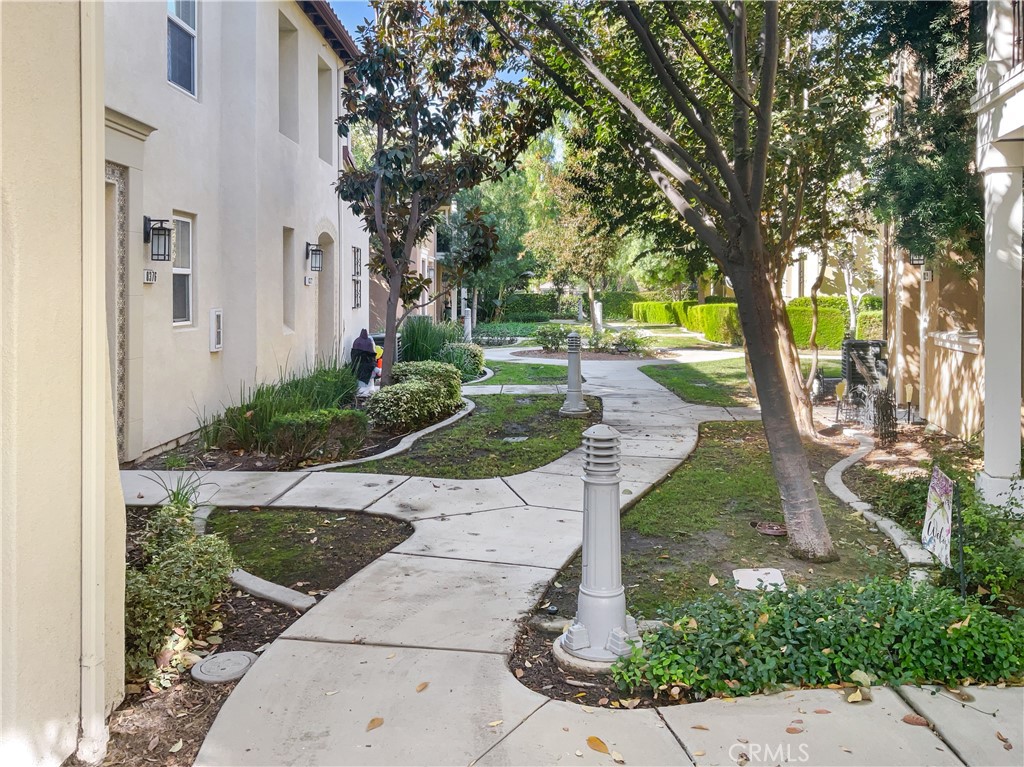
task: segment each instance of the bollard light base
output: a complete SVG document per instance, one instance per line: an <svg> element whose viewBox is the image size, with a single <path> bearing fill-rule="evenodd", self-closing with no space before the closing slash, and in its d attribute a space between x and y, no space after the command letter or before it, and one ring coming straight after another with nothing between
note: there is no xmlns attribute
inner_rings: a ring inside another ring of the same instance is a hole
<svg viewBox="0 0 1024 767"><path fill-rule="evenodd" d="M590 409L585 404L578 408L568 407L564 406L559 411L559 415L562 417L584 417L590 414Z"/></svg>
<svg viewBox="0 0 1024 767"><path fill-rule="evenodd" d="M596 676L610 676L614 661L596 661L588 660L574 656L563 646L564 634L553 641L552 654L559 667L567 671Z"/></svg>

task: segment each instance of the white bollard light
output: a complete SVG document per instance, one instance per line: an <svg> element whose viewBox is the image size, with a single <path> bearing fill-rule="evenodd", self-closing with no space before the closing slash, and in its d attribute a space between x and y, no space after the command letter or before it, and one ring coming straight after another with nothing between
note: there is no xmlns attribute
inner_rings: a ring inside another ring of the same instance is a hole
<svg viewBox="0 0 1024 767"><path fill-rule="evenodd" d="M464 325L464 339L465 343L472 343L473 338L472 333L472 319L471 310L467 308L468 309L464 309L463 317Z"/></svg>
<svg viewBox="0 0 1024 767"><path fill-rule="evenodd" d="M582 389L581 360L581 344L580 335L574 331L568 335L567 343L568 349L568 375L566 399L559 411L560 415L570 417L586 415L590 412L583 398Z"/></svg>
<svg viewBox="0 0 1024 767"><path fill-rule="evenodd" d="M567 632L556 640L568 654L582 660L600 663L610 663L631 652L631 644L641 644L635 619L626 613L624 591L621 580L621 549L619 483L619 433L607 424L597 424L583 432L585 456L582 567L582 576L576 617Z"/></svg>

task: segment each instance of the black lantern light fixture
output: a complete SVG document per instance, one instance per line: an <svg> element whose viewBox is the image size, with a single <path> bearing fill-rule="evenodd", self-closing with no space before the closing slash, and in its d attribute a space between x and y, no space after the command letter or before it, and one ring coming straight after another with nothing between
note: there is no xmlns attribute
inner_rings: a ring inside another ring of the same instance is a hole
<svg viewBox="0 0 1024 767"><path fill-rule="evenodd" d="M321 272L323 265L323 250L319 245L307 242L306 245L306 258L309 263L310 270L314 272Z"/></svg>
<svg viewBox="0 0 1024 767"><path fill-rule="evenodd" d="M908 264L915 266L921 266L925 265L926 261L926 257L923 255L912 253L908 254Z"/></svg>
<svg viewBox="0 0 1024 767"><path fill-rule="evenodd" d="M143 242L151 245L151 261L171 261L171 229L167 226L168 220L152 219L144 215L143 232Z"/></svg>

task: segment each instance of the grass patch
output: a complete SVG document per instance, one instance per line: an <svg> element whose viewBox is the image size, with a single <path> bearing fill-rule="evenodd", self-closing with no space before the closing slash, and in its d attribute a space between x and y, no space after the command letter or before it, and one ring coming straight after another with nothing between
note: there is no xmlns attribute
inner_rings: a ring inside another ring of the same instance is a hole
<svg viewBox="0 0 1024 767"><path fill-rule="evenodd" d="M477 407L472 413L451 426L423 437L407 452L397 456L341 469L345 471L464 479L479 479L513 475L545 465L581 445L581 432L601 419L601 404L598 397L585 397L592 413L586 418L562 418L558 412L565 399L560 395L483 395L473 397ZM524 441L508 442L504 439L526 437Z"/></svg>
<svg viewBox="0 0 1024 767"><path fill-rule="evenodd" d="M841 360L819 359L818 369L825 378L842 378ZM802 374L806 377L810 370L810 360L807 358L801 358L801 365Z"/></svg>
<svg viewBox="0 0 1024 767"><path fill-rule="evenodd" d="M667 388L686 402L705 405L729 407L738 407L754 404L751 397L743 358L693 363L679 363L641 366L639 370Z"/></svg>
<svg viewBox="0 0 1024 767"><path fill-rule="evenodd" d="M653 337L652 348L663 349L676 349L722 351L734 348L721 344L715 344L707 341L702 337L692 335L656 333Z"/></svg>
<svg viewBox="0 0 1024 767"><path fill-rule="evenodd" d="M624 515L622 576L629 608L636 615L654 617L658 610L723 591L731 591L731 570L748 567L778 567L791 588L820 586L872 576L901 577L905 566L886 536L869 530L862 518L855 516L824 488L823 477L828 468L845 455L826 444L806 445L812 471L821 488L819 497L840 561L814 565L792 558L786 550L786 539L762 536L750 524L755 521L784 522L780 500L761 424L750 421L702 424L699 444L689 459L671 476ZM547 598L571 615L582 566L579 557L556 579L560 586L549 591ZM712 574L719 584L709 585Z"/></svg>
<svg viewBox="0 0 1024 767"><path fill-rule="evenodd" d="M557 365L534 363L488 362L487 366L496 374L482 385L547 385L560 384L565 385L567 381L567 368L563 365Z"/></svg>
<svg viewBox="0 0 1024 767"><path fill-rule="evenodd" d="M351 512L331 512L297 509L218 509L212 513L208 522L211 532L219 533L227 540L240 567L264 579L305 592L313 592L334 589L353 574L409 537L413 531L410 525L390 519Z"/></svg>

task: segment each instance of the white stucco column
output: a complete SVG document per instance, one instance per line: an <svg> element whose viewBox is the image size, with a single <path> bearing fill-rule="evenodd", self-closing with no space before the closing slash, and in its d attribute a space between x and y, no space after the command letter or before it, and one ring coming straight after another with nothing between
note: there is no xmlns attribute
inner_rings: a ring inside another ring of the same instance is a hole
<svg viewBox="0 0 1024 767"><path fill-rule="evenodd" d="M978 486L987 500L996 502L1009 491L1012 478L1020 475L1021 447L1022 243L1022 169L1018 167L987 169L985 173L985 343L984 470L978 477Z"/></svg>

